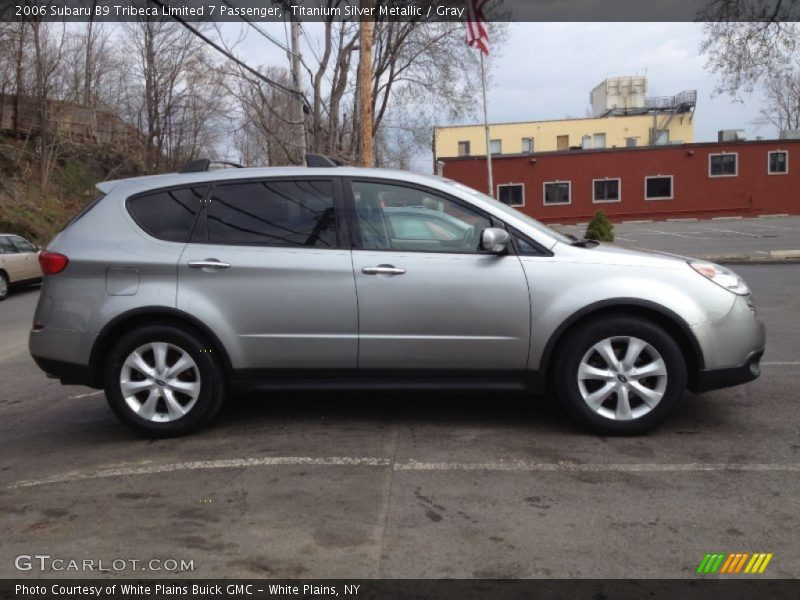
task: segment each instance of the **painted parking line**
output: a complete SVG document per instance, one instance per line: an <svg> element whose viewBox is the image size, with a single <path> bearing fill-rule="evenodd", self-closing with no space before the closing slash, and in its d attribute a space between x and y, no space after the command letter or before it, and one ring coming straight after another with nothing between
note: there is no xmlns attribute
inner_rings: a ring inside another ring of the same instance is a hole
<svg viewBox="0 0 800 600"><path fill-rule="evenodd" d="M763 236L735 230L724 229L708 227L702 227L703 230L723 233L727 233L756 238L762 238Z"/></svg>
<svg viewBox="0 0 800 600"><path fill-rule="evenodd" d="M697 240L704 239L710 239L707 238L690 235L681 234L672 232L667 232L658 230L650 229L642 229L643 232L647 232L659 235L667 235L687 239L693 239Z"/></svg>
<svg viewBox="0 0 800 600"><path fill-rule="evenodd" d="M69 396L67 399L71 400L72 399L79 399L99 395L104 393L104 390L98 390L93 392L81 394L73 396Z"/></svg>
<svg viewBox="0 0 800 600"><path fill-rule="evenodd" d="M796 231L797 228L769 225L771 224L762 223L758 223L753 225L754 228L760 229L764 229L764 228L768 229L786 231Z"/></svg>
<svg viewBox="0 0 800 600"><path fill-rule="evenodd" d="M158 465L120 465L98 470L76 471L40 478L19 481L5 488L7 490L20 489L54 484L122 477L208 470L281 467L288 466L348 467L389 468L396 472L467 471L527 473L532 472L632 473L715 472L800 472L800 463L579 463L567 461L545 463L521 460L478 462L427 462L412 460L394 463L389 458L371 457L318 457L288 456L284 457L257 457L171 463Z"/></svg>

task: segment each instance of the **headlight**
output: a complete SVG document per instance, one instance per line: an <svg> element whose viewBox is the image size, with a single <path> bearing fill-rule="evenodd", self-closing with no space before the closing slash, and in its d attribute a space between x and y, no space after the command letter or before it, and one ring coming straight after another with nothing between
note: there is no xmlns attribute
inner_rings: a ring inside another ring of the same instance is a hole
<svg viewBox="0 0 800 600"><path fill-rule="evenodd" d="M750 290L746 283L737 275L733 272L719 265L707 262L692 261L688 263L697 273L702 275L718 285L738 295L746 295L750 294Z"/></svg>

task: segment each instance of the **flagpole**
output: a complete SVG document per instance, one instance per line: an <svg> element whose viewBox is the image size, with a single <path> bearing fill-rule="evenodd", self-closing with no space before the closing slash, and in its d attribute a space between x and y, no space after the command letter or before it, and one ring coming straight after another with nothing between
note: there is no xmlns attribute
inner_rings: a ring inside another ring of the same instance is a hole
<svg viewBox="0 0 800 600"><path fill-rule="evenodd" d="M492 158L490 146L490 135L488 119L488 114L487 91L485 70L484 63L484 53L479 51L480 57L481 77L482 81L483 99L484 124L485 128L486 157L487 165L488 182L489 196L494 197Z"/></svg>

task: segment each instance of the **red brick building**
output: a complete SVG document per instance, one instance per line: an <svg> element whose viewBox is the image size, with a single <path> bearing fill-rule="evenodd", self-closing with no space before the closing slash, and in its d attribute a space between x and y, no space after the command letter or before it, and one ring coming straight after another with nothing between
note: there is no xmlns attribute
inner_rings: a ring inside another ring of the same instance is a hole
<svg viewBox="0 0 800 600"><path fill-rule="evenodd" d="M493 156L495 197L542 221L566 223L588 221L600 208L614 220L659 219L688 217L751 216L774 214L800 214L800 139L689 144L651 147L584 150ZM486 159L482 156L443 159L443 175L482 191L487 189Z"/></svg>

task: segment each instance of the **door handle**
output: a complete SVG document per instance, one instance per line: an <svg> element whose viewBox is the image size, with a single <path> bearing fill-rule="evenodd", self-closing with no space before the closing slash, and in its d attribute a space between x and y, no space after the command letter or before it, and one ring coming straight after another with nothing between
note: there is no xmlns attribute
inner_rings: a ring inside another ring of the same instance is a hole
<svg viewBox="0 0 800 600"><path fill-rule="evenodd" d="M187 263L190 268L200 269L204 268L221 269L229 268L231 266L230 263L220 261L216 259L208 259L202 260L191 261Z"/></svg>
<svg viewBox="0 0 800 600"><path fill-rule="evenodd" d="M374 267L364 267L361 269L363 274L372 275L401 275L406 273L405 269L395 267L391 265L381 265Z"/></svg>

